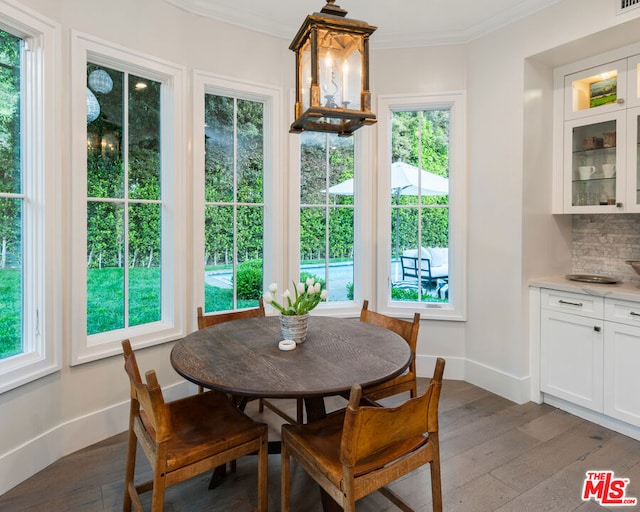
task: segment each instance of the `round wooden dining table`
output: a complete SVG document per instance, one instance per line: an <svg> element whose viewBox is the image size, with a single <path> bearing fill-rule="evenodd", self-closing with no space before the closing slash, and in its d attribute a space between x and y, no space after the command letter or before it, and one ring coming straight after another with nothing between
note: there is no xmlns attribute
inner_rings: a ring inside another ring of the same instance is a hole
<svg viewBox="0 0 640 512"><path fill-rule="evenodd" d="M404 339L390 330L358 320L327 317L310 317L306 341L287 351L278 349L282 338L279 316L268 316L221 323L193 332L175 344L171 352L171 364L176 371L186 379L205 388L218 390L235 396L258 398L289 398L304 399L308 422L327 416L323 397L348 394L352 385L358 383L364 388L396 377L408 368L412 356L410 348ZM324 512L334 512L342 509L320 488L321 499ZM279 453L279 442L270 443L270 453Z"/></svg>
<svg viewBox="0 0 640 512"><path fill-rule="evenodd" d="M325 416L322 397L348 394L352 385L357 383L364 387L392 379L407 369L411 360L411 350L403 338L387 329L355 319L347 319L328 317L310 317L306 341L290 351L279 350L279 343L282 339L278 315L225 322L195 331L176 343L171 352L171 364L176 371L186 379L205 388L214 389L238 396L269 398L304 398L309 420Z"/></svg>

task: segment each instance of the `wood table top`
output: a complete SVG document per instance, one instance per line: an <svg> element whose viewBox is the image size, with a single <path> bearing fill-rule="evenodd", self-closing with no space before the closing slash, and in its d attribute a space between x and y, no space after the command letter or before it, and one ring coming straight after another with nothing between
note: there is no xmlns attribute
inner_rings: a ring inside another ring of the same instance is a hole
<svg viewBox="0 0 640 512"><path fill-rule="evenodd" d="M277 346L282 337L278 315L227 322L193 332L175 344L171 352L171 364L178 373L188 380L209 389L215 389L236 395L271 398L306 398L336 395L348 392L354 382L366 386L389 380L405 371L411 360L411 351L405 340L389 330L357 320L326 317L310 317L306 341L290 351L282 351Z"/></svg>

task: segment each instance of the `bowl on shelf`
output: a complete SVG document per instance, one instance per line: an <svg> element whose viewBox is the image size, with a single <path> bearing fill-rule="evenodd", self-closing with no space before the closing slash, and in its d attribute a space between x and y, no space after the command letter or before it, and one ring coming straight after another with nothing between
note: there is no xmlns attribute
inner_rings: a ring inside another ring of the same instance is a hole
<svg viewBox="0 0 640 512"><path fill-rule="evenodd" d="M640 274L640 260L627 260L626 263L630 265L635 271L639 276Z"/></svg>

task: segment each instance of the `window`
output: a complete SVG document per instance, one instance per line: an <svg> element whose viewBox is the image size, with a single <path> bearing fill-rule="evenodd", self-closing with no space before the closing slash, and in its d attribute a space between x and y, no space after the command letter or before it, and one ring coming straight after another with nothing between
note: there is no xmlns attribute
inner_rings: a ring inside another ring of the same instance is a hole
<svg viewBox="0 0 640 512"><path fill-rule="evenodd" d="M456 94L449 97L431 97L411 99L381 99L381 111L386 113L381 132L391 134L387 144L380 182L386 184L381 189L379 200L384 202L385 221L379 224L388 226L387 232L380 235L386 250L382 261L388 262L386 276L381 278L386 283L383 302L390 308L426 308L425 317L455 319L464 317L463 277L464 273L464 218L462 214L464 207L462 144L463 120L462 98Z"/></svg>
<svg viewBox="0 0 640 512"><path fill-rule="evenodd" d="M60 366L60 290L55 276L60 262L59 229L59 165L56 149L58 142L54 104L57 88L53 70L59 67L59 27L42 18L36 18L17 7L4 4L0 18L0 354L0 393L57 370Z"/></svg>
<svg viewBox="0 0 640 512"><path fill-rule="evenodd" d="M204 170L205 220L205 312L232 310L258 306L258 300L262 295L264 203L264 105L260 102L205 93L204 111L205 166Z"/></svg>
<svg viewBox="0 0 640 512"><path fill-rule="evenodd" d="M255 307L266 288L264 283L274 281L283 259L275 260L282 243L282 228L276 229L276 219L281 218L282 210L276 205L283 204L282 175L275 172L277 156L274 149L280 128L275 113L280 102L278 90L267 87L233 81L220 77L199 73L195 75L194 132L204 136L194 141L195 187L194 232L198 234L195 248L196 262L196 303L209 313Z"/></svg>
<svg viewBox="0 0 640 512"><path fill-rule="evenodd" d="M161 140L160 120L161 114L160 94L162 83L89 62L87 66L88 92L87 135L87 334L92 335L154 322L161 320L161 280L162 264L161 241L161 215L162 199L160 146Z"/></svg>
<svg viewBox="0 0 640 512"><path fill-rule="evenodd" d="M183 332L184 314L182 297L184 278L181 234L184 230L180 223L180 182L176 173L184 167L180 151L180 107L183 70L146 56L141 56L77 34L73 72L80 76L74 83L74 99L80 103L75 120L86 143L80 152L74 153L76 212L73 221L78 223L74 266L75 282L85 284L75 288L74 327L84 342L74 344L72 351L73 364L106 356L120 351L120 339L131 338L134 345L143 346L173 339Z"/></svg>
<svg viewBox="0 0 640 512"><path fill-rule="evenodd" d="M354 197L355 188L354 169L354 137L340 137L335 134L305 131L300 136L300 279L303 283L307 277L312 277L323 284L329 292L328 302L345 301L354 301L354 222L355 218Z"/></svg>

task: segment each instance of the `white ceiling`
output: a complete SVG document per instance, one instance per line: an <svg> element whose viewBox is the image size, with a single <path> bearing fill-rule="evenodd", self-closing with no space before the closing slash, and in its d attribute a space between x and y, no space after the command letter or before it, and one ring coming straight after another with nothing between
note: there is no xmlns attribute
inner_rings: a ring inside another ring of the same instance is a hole
<svg viewBox="0 0 640 512"><path fill-rule="evenodd" d="M362 20L379 28L371 37L371 46L375 48L404 47L467 42L541 10L562 0L336 0L336 4L347 10L349 18ZM286 39L292 40L307 14L320 11L326 0L166 0L190 12L224 21Z"/></svg>

